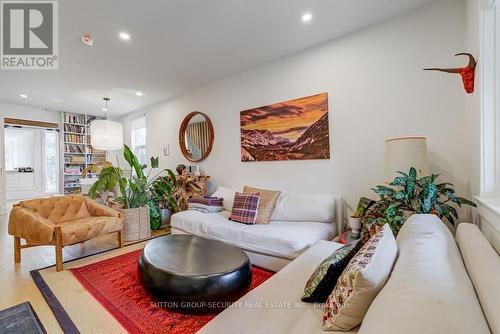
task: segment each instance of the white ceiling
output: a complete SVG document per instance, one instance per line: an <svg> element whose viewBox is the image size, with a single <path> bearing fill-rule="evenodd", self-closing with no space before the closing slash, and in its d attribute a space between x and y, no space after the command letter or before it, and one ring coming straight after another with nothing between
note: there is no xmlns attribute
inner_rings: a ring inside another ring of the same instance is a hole
<svg viewBox="0 0 500 334"><path fill-rule="evenodd" d="M109 116L119 116L256 66L278 57L293 53L423 5L434 0L197 0L85 0L59 0L59 71L0 71L0 101L9 103L76 112L102 114L102 96L111 97ZM94 47L81 44L81 35L89 32L94 39ZM131 36L129 43L118 39L119 31L127 31ZM306 24L300 20L304 12L313 13L313 19ZM142 97L134 96L137 90L144 92ZM28 94L28 99L19 98L20 93Z"/></svg>

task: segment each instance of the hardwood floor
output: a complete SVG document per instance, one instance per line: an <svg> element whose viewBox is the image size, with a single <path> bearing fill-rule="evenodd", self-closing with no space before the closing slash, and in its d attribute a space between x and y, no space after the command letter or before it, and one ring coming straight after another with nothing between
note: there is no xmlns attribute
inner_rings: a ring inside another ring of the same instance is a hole
<svg viewBox="0 0 500 334"><path fill-rule="evenodd" d="M0 309L4 309L22 302L29 301L35 310L48 333L63 333L46 302L31 278L29 271L55 265L55 251L53 246L42 246L25 249L22 250L22 259L20 264L14 264L13 244L14 238L7 233L8 215L2 215L0 218ZM65 247L63 249L63 259L66 261L108 250L118 247L118 241L115 233L99 237L83 243ZM165 230L154 231L154 236L156 236L169 233Z"/></svg>

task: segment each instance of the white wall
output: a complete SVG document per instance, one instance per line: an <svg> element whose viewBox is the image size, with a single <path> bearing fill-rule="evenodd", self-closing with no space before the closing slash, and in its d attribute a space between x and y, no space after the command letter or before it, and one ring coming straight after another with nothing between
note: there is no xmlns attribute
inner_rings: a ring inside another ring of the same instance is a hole
<svg viewBox="0 0 500 334"><path fill-rule="evenodd" d="M463 194L470 179L470 163L476 163L467 156L470 133L464 131L466 123L465 93L459 76L421 70L425 67L434 66L450 67L464 64L463 59L452 56L465 48L465 1L451 0L439 2L300 53L283 58L148 108L147 114L147 146L149 155L160 156L161 167L173 168L179 163L190 164L183 158L178 145L178 129L184 116L195 109L209 115L215 127L215 143L211 155L199 165L211 175L213 183L236 187L246 185L291 191L329 191L345 196L352 206L362 195L371 195L370 187L383 181L384 138L397 136L423 135L428 137L429 157L432 171L443 173L442 180L454 182L459 193ZM314 94L328 91L330 116L331 159L322 161L295 161L244 163L240 161L240 138L239 111L251 108ZM170 144L170 156L161 156L163 146ZM123 122L127 130L130 117Z"/></svg>
<svg viewBox="0 0 500 334"><path fill-rule="evenodd" d="M60 112L54 111L48 111L43 109L30 107L21 105L8 104L0 102L0 117L2 117L2 123L3 121L3 117L7 117L27 120L42 121L60 123L61 119L61 115Z"/></svg>

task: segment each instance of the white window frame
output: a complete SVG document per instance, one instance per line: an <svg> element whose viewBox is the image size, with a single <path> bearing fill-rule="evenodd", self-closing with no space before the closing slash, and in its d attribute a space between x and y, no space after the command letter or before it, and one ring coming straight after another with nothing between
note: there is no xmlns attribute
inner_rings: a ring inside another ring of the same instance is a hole
<svg viewBox="0 0 500 334"><path fill-rule="evenodd" d="M60 171L59 167L60 163L60 151L59 147L60 145L60 135L59 131L51 130L46 130L42 132L42 163L44 166L42 166L42 180L43 192L46 194L58 194L60 187ZM55 177L56 182L54 191L50 191L47 187L46 179L47 173L47 169L45 168L45 161L47 152L46 150L47 146L46 141L46 136L47 132L53 133L56 137L56 166L56 179Z"/></svg>
<svg viewBox="0 0 500 334"><path fill-rule="evenodd" d="M500 61L498 60L500 56L500 8L498 0L484 0L482 15L482 37L481 44L482 60L481 64L482 74L482 89L481 108L482 112L481 123L482 130L481 147L481 195L500 195Z"/></svg>
<svg viewBox="0 0 500 334"><path fill-rule="evenodd" d="M131 139L131 149L133 153L137 156L141 164L148 164L147 157L146 138L147 134L146 123L146 115L142 115L134 119L131 123L131 133L130 131ZM135 133L138 131L144 131L144 142L139 145L135 144L135 137L136 139ZM139 153L139 149L144 149L144 154L142 157Z"/></svg>

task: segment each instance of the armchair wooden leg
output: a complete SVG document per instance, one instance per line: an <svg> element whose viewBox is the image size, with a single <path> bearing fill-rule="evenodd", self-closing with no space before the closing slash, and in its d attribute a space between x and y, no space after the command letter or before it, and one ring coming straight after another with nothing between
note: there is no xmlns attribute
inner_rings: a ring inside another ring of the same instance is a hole
<svg viewBox="0 0 500 334"><path fill-rule="evenodd" d="M15 263L20 263L21 259L21 241L19 237L14 237L14 259Z"/></svg>
<svg viewBox="0 0 500 334"><path fill-rule="evenodd" d="M55 228L55 246L56 266L56 271L61 271L65 268L63 268L62 247L62 232L60 227Z"/></svg>
<svg viewBox="0 0 500 334"><path fill-rule="evenodd" d="M117 235L120 249L121 248L124 247L123 230L124 229L117 231Z"/></svg>

